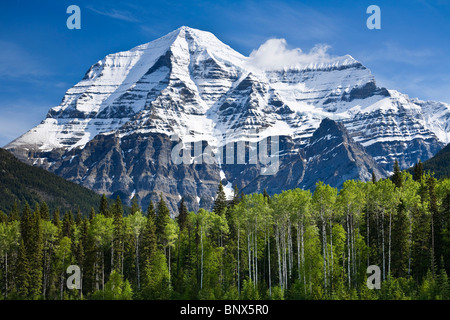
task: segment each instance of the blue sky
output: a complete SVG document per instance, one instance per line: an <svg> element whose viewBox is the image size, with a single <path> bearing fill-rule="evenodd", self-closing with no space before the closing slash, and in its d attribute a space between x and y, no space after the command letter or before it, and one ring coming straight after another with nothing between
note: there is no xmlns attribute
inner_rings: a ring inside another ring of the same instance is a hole
<svg viewBox="0 0 450 320"><path fill-rule="evenodd" d="M329 1L162 1L91 1L71 0L25 1L9 0L0 2L0 146L4 145L43 120L50 108L59 104L66 90L78 82L90 66L108 54L129 49L137 45L154 40L183 25L212 32L221 40L243 54L248 55L270 38L284 38L290 48L301 48L305 53L318 44L330 45L329 53L333 55L349 54L371 69L379 85L398 90L413 97L450 102L450 0L425 1L413 0L383 1L379 0ZM66 28L67 7L74 4L81 8L81 30L70 30ZM381 8L381 30L370 30L366 27L367 7L374 4Z"/></svg>

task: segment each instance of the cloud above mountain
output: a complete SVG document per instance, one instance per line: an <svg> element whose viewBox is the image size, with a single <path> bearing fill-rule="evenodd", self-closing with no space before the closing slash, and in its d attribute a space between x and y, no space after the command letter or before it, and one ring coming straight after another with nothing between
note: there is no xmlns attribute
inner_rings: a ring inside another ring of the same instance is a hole
<svg viewBox="0 0 450 320"><path fill-rule="evenodd" d="M301 68L313 64L329 63L336 59L328 53L329 46L325 44L319 44L315 46L308 52L304 52L299 48L294 48L292 49L288 48L287 41L284 39L269 39L257 49L252 51L249 58L249 64L260 69L267 70L273 70L296 67Z"/></svg>

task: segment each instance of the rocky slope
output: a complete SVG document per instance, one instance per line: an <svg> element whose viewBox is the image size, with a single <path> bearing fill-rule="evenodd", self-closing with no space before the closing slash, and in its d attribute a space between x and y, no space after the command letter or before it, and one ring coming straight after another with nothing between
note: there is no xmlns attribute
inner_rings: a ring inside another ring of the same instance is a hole
<svg viewBox="0 0 450 320"><path fill-rule="evenodd" d="M319 179L338 187L344 178L368 179L368 173L374 170L382 176L391 170L395 159L405 168L431 157L450 141L450 108L449 104L412 99L395 91L378 87L370 71L350 56L336 57L327 62L267 70L256 66L249 57L245 57L220 41L211 33L182 26L165 36L127 51L109 55L92 66L80 82L67 91L60 105L52 108L40 124L5 147L24 161L42 167L99 192L111 195L119 194L126 200L136 194L144 206L160 192L167 197L173 210L182 195L187 197L190 208L209 207L220 179L230 193L232 183L248 190L260 190L263 183L272 186L270 192L277 192L288 185L309 188ZM279 171L271 175L261 175L264 165L250 163L250 152L259 142L278 135ZM222 159L217 163L205 163L201 154L207 146L207 153L215 154L227 145L237 149L238 143L245 143L246 163L230 163ZM181 164L174 164L172 151L182 145L186 148L192 144L204 146L186 154ZM333 131L340 138L326 139L322 137L324 127ZM340 122L334 125L330 121L320 124L326 118ZM325 153L333 148L337 152Z"/></svg>

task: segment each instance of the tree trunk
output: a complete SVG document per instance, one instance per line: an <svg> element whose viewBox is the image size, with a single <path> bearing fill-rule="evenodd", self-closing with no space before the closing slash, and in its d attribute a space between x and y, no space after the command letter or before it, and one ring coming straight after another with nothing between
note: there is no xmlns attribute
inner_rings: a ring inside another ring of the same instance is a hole
<svg viewBox="0 0 450 320"><path fill-rule="evenodd" d="M136 269L137 281L138 289L140 289L140 276L139 259L139 243L138 236L135 237L136 245Z"/></svg>
<svg viewBox="0 0 450 320"><path fill-rule="evenodd" d="M268 265L269 281L269 292L271 298L271 272L270 255L270 237L267 236L268 244Z"/></svg>
<svg viewBox="0 0 450 320"><path fill-rule="evenodd" d="M203 287L203 233L202 229L203 231L202 225L201 228L201 290Z"/></svg>

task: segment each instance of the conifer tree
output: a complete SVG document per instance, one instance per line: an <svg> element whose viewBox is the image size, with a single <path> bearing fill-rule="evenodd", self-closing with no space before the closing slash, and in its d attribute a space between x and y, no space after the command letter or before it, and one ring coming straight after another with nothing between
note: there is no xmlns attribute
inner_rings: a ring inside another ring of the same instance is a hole
<svg viewBox="0 0 450 320"><path fill-rule="evenodd" d="M239 203L241 199L240 197L239 190L236 184L235 183L233 190L233 198L230 205L232 207L236 206Z"/></svg>
<svg viewBox="0 0 450 320"><path fill-rule="evenodd" d="M397 160L395 160L394 167L394 172L392 177L392 181L398 189L402 187L402 182L401 171Z"/></svg>
<svg viewBox="0 0 450 320"><path fill-rule="evenodd" d="M43 220L50 220L50 215L48 205L47 206L46 202L43 202L40 208L41 218Z"/></svg>
<svg viewBox="0 0 450 320"><path fill-rule="evenodd" d="M136 195L134 195L132 199L132 203L130 213L131 215L139 211L141 211L141 209L138 203Z"/></svg>
<svg viewBox="0 0 450 320"><path fill-rule="evenodd" d="M36 209L32 217L32 233L30 247L30 251L28 255L28 259L30 267L30 281L29 292L30 296L34 298L38 298L42 293L42 288L43 246L43 238L41 220L41 215L39 210L39 206L36 206Z"/></svg>
<svg viewBox="0 0 450 320"><path fill-rule="evenodd" d="M74 225L74 221L72 212L71 210L67 210L63 217L62 224L62 236L65 237L72 238L72 234Z"/></svg>
<svg viewBox="0 0 450 320"><path fill-rule="evenodd" d="M105 217L109 217L108 202L106 197L105 194L103 194L101 200L99 210L99 214L103 214Z"/></svg>
<svg viewBox="0 0 450 320"><path fill-rule="evenodd" d="M217 214L218 215L224 215L226 212L227 207L226 196L223 187L222 182L219 182L218 189L214 203L213 212Z"/></svg>
<svg viewBox="0 0 450 320"><path fill-rule="evenodd" d="M184 196L181 200L180 205L178 209L179 213L177 219L178 224L181 232L183 230L186 228L187 222L188 211L184 202Z"/></svg>
<svg viewBox="0 0 450 320"><path fill-rule="evenodd" d="M19 207L19 206L17 202L18 201L14 201L13 207L12 208L9 214L8 219L9 222L16 221L20 220Z"/></svg>
<svg viewBox="0 0 450 320"><path fill-rule="evenodd" d="M75 217L75 222L77 226L80 226L82 221L82 215L81 210L78 206L77 210L76 219Z"/></svg>
<svg viewBox="0 0 450 320"><path fill-rule="evenodd" d="M22 239L19 245L18 253L17 266L15 271L16 275L15 274L16 282L16 291L20 297L25 298L29 298L29 289L31 280L30 276L31 270L28 260L26 249L23 239Z"/></svg>
<svg viewBox="0 0 450 320"><path fill-rule="evenodd" d="M163 198L162 194L161 193L157 209L156 224L155 222L156 227L156 231L158 246L162 247L161 248L165 247L167 240L165 232L167 224L168 224L170 217L170 213Z"/></svg>
<svg viewBox="0 0 450 320"><path fill-rule="evenodd" d="M123 219L123 208L121 200L118 195L111 211L113 215L113 243L111 248L112 252L111 253L111 270L116 270L120 273L122 273L122 268L124 245L123 240L124 242Z"/></svg>
<svg viewBox="0 0 450 320"><path fill-rule="evenodd" d="M419 162L415 164L414 168L414 172L413 179L416 181L420 181L422 179L423 173L423 164L420 159Z"/></svg>
<svg viewBox="0 0 450 320"><path fill-rule="evenodd" d="M146 215L148 217L152 216L150 217L152 217L154 222L156 221L156 215L154 205L152 200L151 199L147 208Z"/></svg>
<svg viewBox="0 0 450 320"><path fill-rule="evenodd" d="M89 221L93 221L92 220L95 216L96 215L95 210L92 206L91 209L89 217Z"/></svg>

